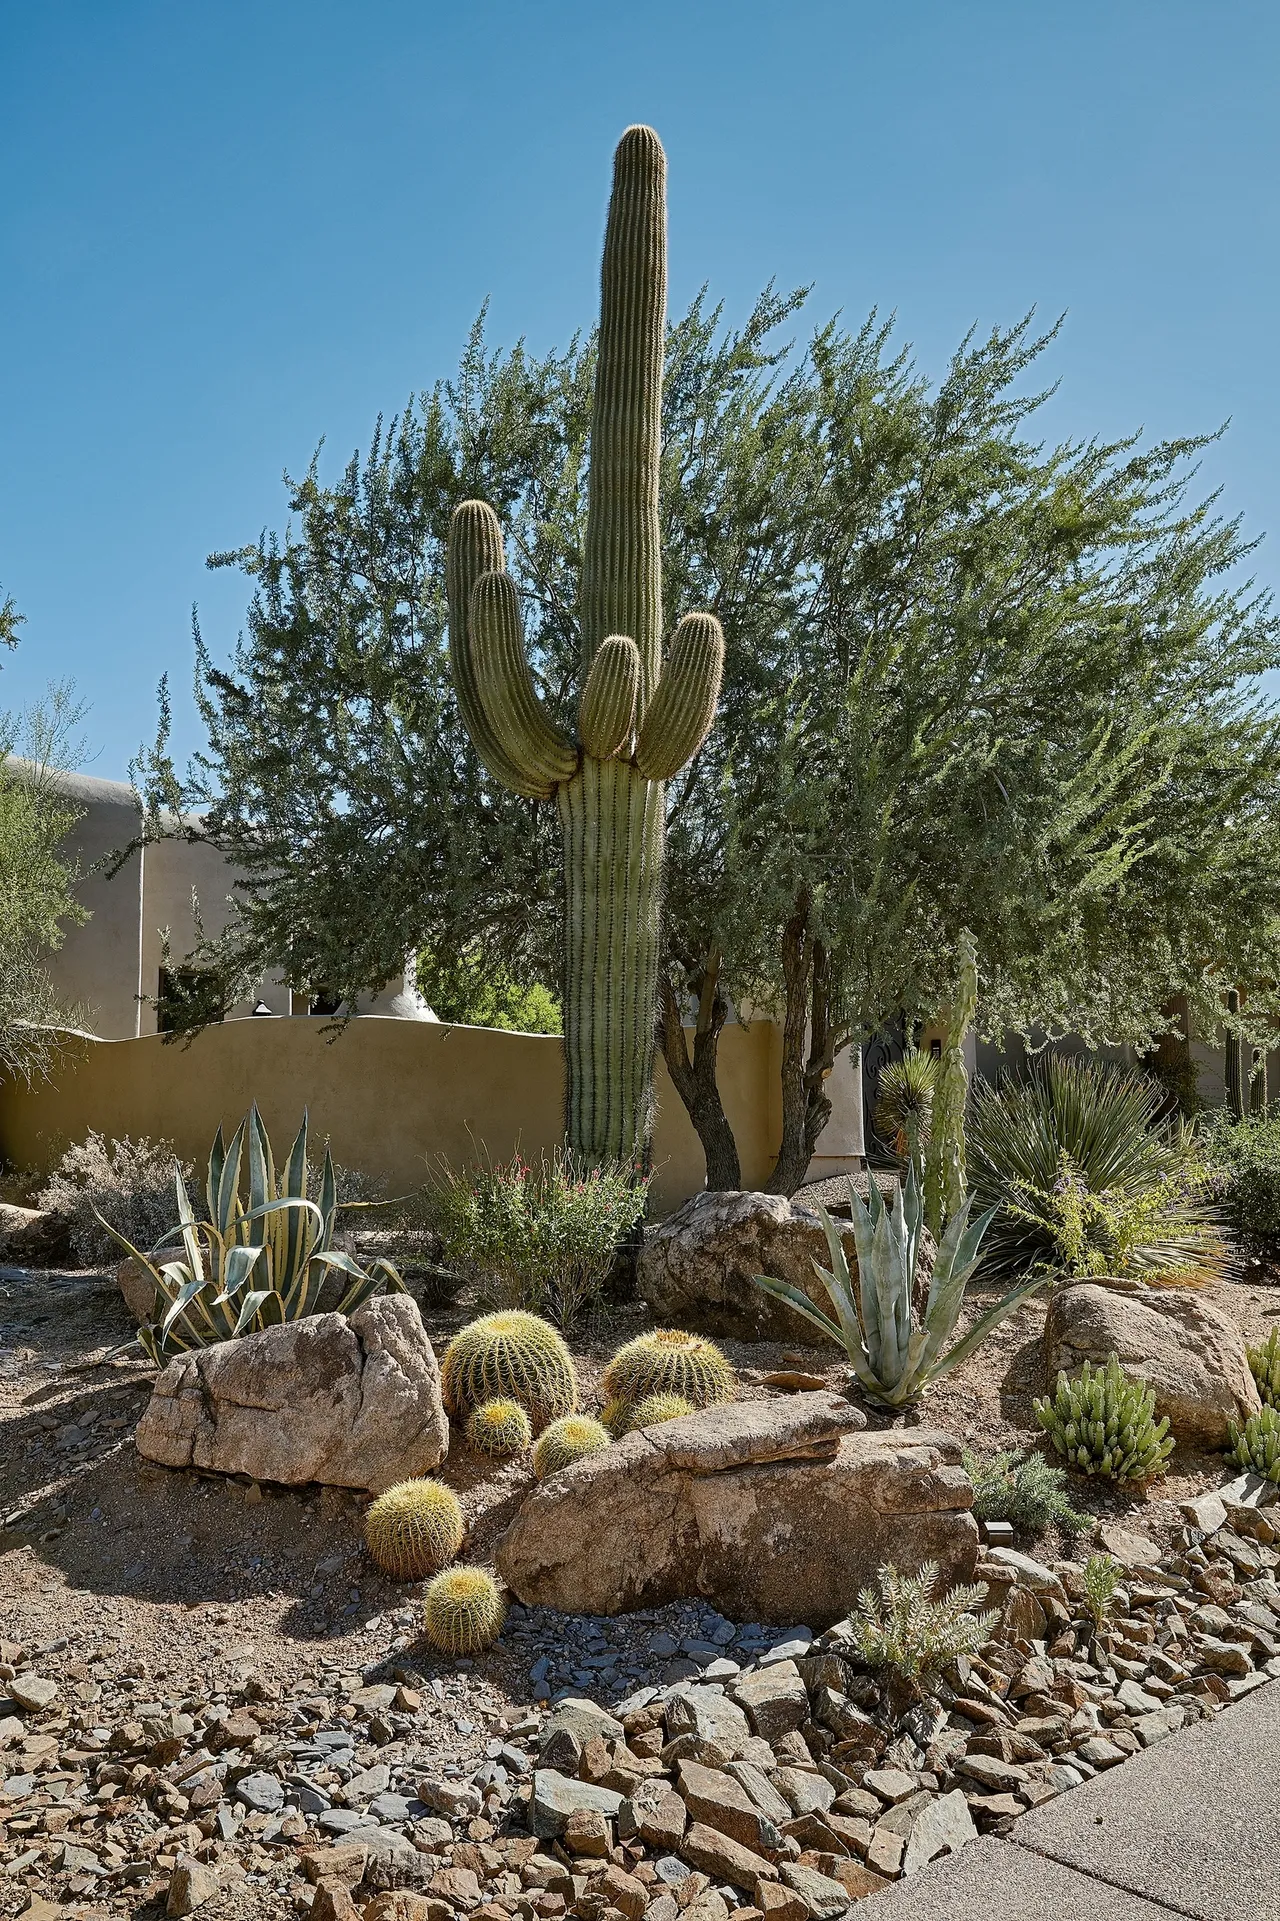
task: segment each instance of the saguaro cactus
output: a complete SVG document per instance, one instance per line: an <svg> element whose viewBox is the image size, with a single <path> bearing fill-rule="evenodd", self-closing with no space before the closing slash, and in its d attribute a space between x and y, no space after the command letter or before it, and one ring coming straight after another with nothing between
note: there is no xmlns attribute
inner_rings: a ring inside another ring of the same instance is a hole
<svg viewBox="0 0 1280 1921"><path fill-rule="evenodd" d="M603 259L601 317L591 436L588 510L579 612L584 670L575 743L544 713L528 665L515 586L505 570L501 529L493 509L478 500L459 505L451 523L448 568L450 649L460 712L487 771L518 794L558 802L565 856L564 1003L568 1139L583 1161L647 1160L650 1137L666 781L698 751L714 719L723 663L723 635L712 614L688 613L678 622L663 663L659 505L660 424L666 301L665 155L656 133L641 125L627 130L617 148Z"/></svg>

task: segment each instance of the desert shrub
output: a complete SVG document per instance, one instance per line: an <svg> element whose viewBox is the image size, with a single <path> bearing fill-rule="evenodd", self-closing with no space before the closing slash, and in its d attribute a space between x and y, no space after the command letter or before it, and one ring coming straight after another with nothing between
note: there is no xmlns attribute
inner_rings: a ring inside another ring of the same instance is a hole
<svg viewBox="0 0 1280 1921"><path fill-rule="evenodd" d="M1051 1464L1040 1454L1007 1449L984 1459L966 1448L962 1450L963 1465L974 1486L973 1514L980 1521L1002 1520L1036 1534L1052 1523L1071 1535L1092 1527L1092 1516L1076 1511L1067 1495L1067 1472Z"/></svg>
<svg viewBox="0 0 1280 1921"><path fill-rule="evenodd" d="M110 1139L90 1128L85 1141L68 1149L36 1198L36 1205L62 1217L67 1222L74 1254L86 1267L118 1264L124 1251L98 1217L99 1213L123 1237L145 1251L155 1246L177 1218L175 1174L191 1179L191 1165L179 1161L172 1141L143 1138Z"/></svg>
<svg viewBox="0 0 1280 1921"><path fill-rule="evenodd" d="M992 1634L998 1617L994 1611L974 1612L987 1593L985 1584L957 1587L935 1599L939 1571L935 1563L926 1563L914 1577L889 1565L878 1571L878 1592L863 1588L848 1624L848 1633L861 1659L872 1669L887 1670L893 1687L910 1696L926 1693L957 1656L977 1650Z"/></svg>
<svg viewBox="0 0 1280 1921"><path fill-rule="evenodd" d="M1201 1151L1208 1167L1212 1194L1220 1205L1231 1232L1248 1254L1271 1258L1280 1252L1280 1103L1274 1103L1263 1112L1238 1121L1224 1111L1213 1114L1201 1123Z"/></svg>
<svg viewBox="0 0 1280 1921"><path fill-rule="evenodd" d="M980 1087L975 1096L968 1140L970 1180L979 1205L998 1209L987 1238L987 1265L995 1273L1043 1272L1074 1277L1109 1275L1188 1281L1217 1273L1225 1263L1226 1250L1189 1133L1158 1123L1164 1092L1145 1074L1119 1070L1079 1057L1048 1057L1028 1078Z"/></svg>
<svg viewBox="0 0 1280 1921"><path fill-rule="evenodd" d="M1072 1378L1059 1371L1054 1396L1033 1401L1034 1416L1071 1467L1088 1476L1141 1484L1165 1472L1174 1444L1167 1416L1156 1422L1154 1393L1144 1382L1125 1373L1113 1352L1104 1367L1095 1368L1086 1360L1080 1375Z"/></svg>
<svg viewBox="0 0 1280 1921"><path fill-rule="evenodd" d="M547 1315L561 1326L570 1326L599 1300L610 1274L619 1243L638 1222L645 1208L647 1181L621 1163L579 1170L565 1151L558 1150L533 1166L521 1157L461 1173L442 1167L432 1202L432 1217L447 1258L476 1280L485 1306L521 1308Z"/></svg>

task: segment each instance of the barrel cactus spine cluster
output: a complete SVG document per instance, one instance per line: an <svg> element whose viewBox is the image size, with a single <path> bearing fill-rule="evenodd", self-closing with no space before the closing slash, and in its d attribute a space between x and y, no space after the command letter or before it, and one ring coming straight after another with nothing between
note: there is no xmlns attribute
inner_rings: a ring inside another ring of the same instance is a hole
<svg viewBox="0 0 1280 1921"><path fill-rule="evenodd" d="M665 154L651 128L628 128L617 148L603 257L601 315L592 425L588 507L579 610L583 669L576 742L549 718L535 689L526 654L515 584L506 572L501 525L487 502L464 501L452 517L448 562L450 656L461 715L487 772L519 795L556 801L562 827L565 869L564 1007L567 1134L571 1150L587 1164L616 1161L646 1166L650 1147L666 782L697 753L714 720L723 666L724 636L713 614L688 612L675 627L664 664L659 494L666 281Z"/></svg>

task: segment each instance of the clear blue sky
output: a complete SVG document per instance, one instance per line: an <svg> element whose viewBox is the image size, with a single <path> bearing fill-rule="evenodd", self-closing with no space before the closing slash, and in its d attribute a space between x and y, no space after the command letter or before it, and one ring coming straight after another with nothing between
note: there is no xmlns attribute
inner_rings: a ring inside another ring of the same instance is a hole
<svg viewBox="0 0 1280 1921"><path fill-rule="evenodd" d="M1264 542L1258 578L1280 585L1280 396L1277 391L1280 6L1269 0L1080 0L1065 8L1024 0L790 0L650 0L627 6L551 0L443 6L422 0L225 0L199 7L162 0L0 0L0 452L0 581L28 616L22 648L0 671L0 705L21 704L53 676L73 675L87 701L95 772L118 776L154 719L154 684L167 666L176 685L179 748L198 739L189 699L191 602L215 651L232 645L247 596L239 576L206 573L203 558L282 522L281 470L300 470L323 435L331 468L366 443L375 418L452 368L469 322L488 295L494 341L551 346L592 321L611 148L629 121L651 121L669 149L673 306L705 282L739 316L763 282L814 283L814 313L894 310L926 369L937 370L968 325L1069 312L1051 367L1063 385L1048 420L1054 434L1176 433L1234 421L1203 473Z"/></svg>

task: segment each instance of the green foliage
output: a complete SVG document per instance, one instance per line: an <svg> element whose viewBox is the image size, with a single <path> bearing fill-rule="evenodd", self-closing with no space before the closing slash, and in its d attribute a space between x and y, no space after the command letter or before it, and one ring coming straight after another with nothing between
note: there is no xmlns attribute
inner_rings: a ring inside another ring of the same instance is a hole
<svg viewBox="0 0 1280 1921"><path fill-rule="evenodd" d="M1165 1472L1174 1444L1167 1417L1155 1422L1155 1393L1143 1382L1125 1373L1113 1352L1104 1368L1093 1368L1087 1360L1079 1377L1071 1378L1060 1371L1054 1395L1033 1401L1034 1415L1071 1468L1090 1476L1142 1484Z"/></svg>
<svg viewBox="0 0 1280 1921"><path fill-rule="evenodd" d="M558 998L544 983L520 984L507 969L487 967L478 955L468 963L463 963L432 1006L440 1021L530 1033L555 1034L562 1032L562 1013Z"/></svg>
<svg viewBox="0 0 1280 1921"><path fill-rule="evenodd" d="M940 1075L940 1062L931 1055L910 1047L900 1060L890 1063L881 1073L877 1114L877 1126L900 1159L910 1162L919 1183L924 1181L924 1154L931 1140L934 1101Z"/></svg>
<svg viewBox="0 0 1280 1921"><path fill-rule="evenodd" d="M1145 1074L1118 1070L1078 1056L1049 1056L1027 1077L977 1089L967 1134L972 1189L982 1205L995 1209L988 1255L995 1272L1192 1278L1218 1272L1226 1253L1204 1196L1200 1173L1182 1141L1157 1124L1162 1094Z"/></svg>
<svg viewBox="0 0 1280 1921"><path fill-rule="evenodd" d="M949 1222L937 1251L922 1322L917 1326L914 1310L915 1280L922 1222L922 1203L913 1165L908 1165L905 1187L896 1188L891 1208L886 1208L878 1185L873 1179L865 1205L850 1180L851 1211L857 1254L856 1280L850 1272L842 1236L825 1209L820 1209L832 1263L830 1271L814 1264L834 1310L834 1319L794 1285L763 1275L752 1276L756 1285L813 1323L826 1338L844 1347L863 1391L876 1404L895 1409L911 1404L968 1356L992 1330L1042 1284L1040 1278L1021 1285L978 1318L965 1335L944 1353L962 1311L967 1284L979 1263L981 1242L991 1216L985 1215L971 1223L968 1198Z"/></svg>
<svg viewBox="0 0 1280 1921"><path fill-rule="evenodd" d="M1051 1465L1041 1454L1006 1449L984 1459L966 1447L961 1458L974 1488L973 1514L978 1521L1003 1520L1034 1535L1055 1524L1066 1534L1076 1534L1093 1527L1092 1517L1074 1509L1066 1493L1066 1471Z"/></svg>
<svg viewBox="0 0 1280 1921"><path fill-rule="evenodd" d="M1264 1345L1248 1347L1247 1356L1263 1404L1270 1407L1280 1407L1280 1327L1273 1326Z"/></svg>
<svg viewBox="0 0 1280 1921"><path fill-rule="evenodd" d="M1211 1192L1221 1205L1231 1232L1250 1255L1269 1258L1280 1248L1280 1104L1274 1104L1260 1113L1238 1120L1224 1110L1202 1118L1200 1125L1200 1149L1209 1168Z"/></svg>
<svg viewBox="0 0 1280 1921"><path fill-rule="evenodd" d="M173 1223L175 1174L191 1180L191 1165L178 1160L172 1141L137 1138L109 1139L90 1128L84 1141L68 1148L36 1197L36 1206L54 1212L67 1223L74 1253L85 1266L104 1266L119 1259L119 1236L150 1251Z"/></svg>
<svg viewBox="0 0 1280 1921"><path fill-rule="evenodd" d="M627 1431L631 1432L678 1419L695 1411L694 1405L682 1396L671 1393L657 1393L645 1397L631 1411Z"/></svg>
<svg viewBox="0 0 1280 1921"><path fill-rule="evenodd" d="M857 1609L849 1618L848 1631L861 1659L873 1669L889 1669L897 1685L911 1695L927 1694L943 1671L960 1655L974 1652L991 1636L998 1618L996 1611L974 1612L988 1592L984 1583L956 1587L935 1599L939 1571L935 1563L925 1563L914 1577L887 1564L877 1574L878 1593L865 1588L859 1592Z"/></svg>
<svg viewBox="0 0 1280 1921"><path fill-rule="evenodd" d="M551 1423L543 1432L534 1447L533 1464L535 1475L541 1481L562 1468L607 1448L611 1442L611 1434L601 1422L583 1415L569 1415Z"/></svg>
<svg viewBox="0 0 1280 1921"><path fill-rule="evenodd" d="M479 1567L456 1566L436 1575L426 1590L423 1624L431 1644L456 1657L471 1655L485 1650L500 1636L505 1614L505 1604L500 1590L491 1575Z"/></svg>
<svg viewBox="0 0 1280 1921"><path fill-rule="evenodd" d="M454 1492L435 1480L423 1478L397 1483L375 1498L365 1517L365 1535L369 1553L378 1566L399 1580L421 1580L451 1561L461 1548L466 1530L461 1509Z"/></svg>
<svg viewBox="0 0 1280 1921"><path fill-rule="evenodd" d="M67 928L89 918L74 896L78 873L62 844L81 814L60 777L60 769L79 752L68 738L80 715L68 686L54 686L45 701L22 720L0 711L0 1070L28 1082L46 1076L71 1042L64 1030L77 1022L77 1010L61 1005L48 973L48 957L61 946ZM0 639L14 645L18 619L8 601L0 611Z"/></svg>
<svg viewBox="0 0 1280 1921"><path fill-rule="evenodd" d="M347 1284L335 1308L347 1315L378 1291L403 1292L399 1276L391 1263L377 1258L366 1268L332 1246L337 1197L333 1165L327 1149L318 1200L308 1198L307 1121L305 1113L287 1162L277 1171L268 1137L255 1104L226 1148L219 1126L210 1153L205 1190L206 1218L197 1218L181 1170L174 1175L179 1222L159 1239L152 1259L97 1214L100 1225L150 1273L165 1311L157 1324L141 1327L137 1338L157 1366L169 1355L300 1319L318 1310L322 1285L328 1275L345 1275ZM240 1173L248 1145L248 1195L242 1199ZM181 1258L164 1259L167 1242L181 1243Z"/></svg>
<svg viewBox="0 0 1280 1921"><path fill-rule="evenodd" d="M429 1207L447 1259L475 1278L485 1303L547 1313L562 1326L570 1326L598 1302L611 1273L619 1242L633 1229L645 1211L647 1182L630 1167L606 1163L583 1170L569 1153L557 1150L532 1165L521 1157L460 1172L442 1163Z"/></svg>
<svg viewBox="0 0 1280 1921"><path fill-rule="evenodd" d="M1228 1422L1229 1458L1237 1465L1270 1481L1280 1484L1280 1410L1273 1405L1265 1405L1259 1413L1251 1415L1242 1426L1232 1420Z"/></svg>
<svg viewBox="0 0 1280 1921"><path fill-rule="evenodd" d="M468 1324L449 1342L440 1371L444 1406L453 1418L465 1422L476 1407L495 1399L511 1399L526 1410L536 1432L555 1419L577 1410L578 1388L572 1358L561 1336L548 1322L527 1311L512 1309L491 1313Z"/></svg>
<svg viewBox="0 0 1280 1921"><path fill-rule="evenodd" d="M470 1446L478 1452L501 1458L523 1453L532 1445L533 1435L528 1413L517 1401L496 1397L482 1403L472 1411L466 1422L466 1437Z"/></svg>
<svg viewBox="0 0 1280 1921"><path fill-rule="evenodd" d="M617 1350L602 1377L602 1389L610 1401L619 1400L632 1410L654 1395L677 1395L691 1407L704 1407L733 1400L736 1393L736 1379L733 1367L714 1343L702 1336L675 1329L653 1329L637 1337Z"/></svg>
<svg viewBox="0 0 1280 1921"><path fill-rule="evenodd" d="M1101 1629L1112 1608L1114 1598L1121 1579L1121 1566L1110 1554L1096 1551L1088 1557L1084 1569L1085 1598L1096 1629Z"/></svg>
<svg viewBox="0 0 1280 1921"><path fill-rule="evenodd" d="M963 1048L976 1016L978 992L977 954L972 936L966 928L960 937L958 980L947 1012L925 1169L925 1222L936 1241L940 1237L947 1220L959 1210L967 1190L966 1122L970 1082Z"/></svg>

